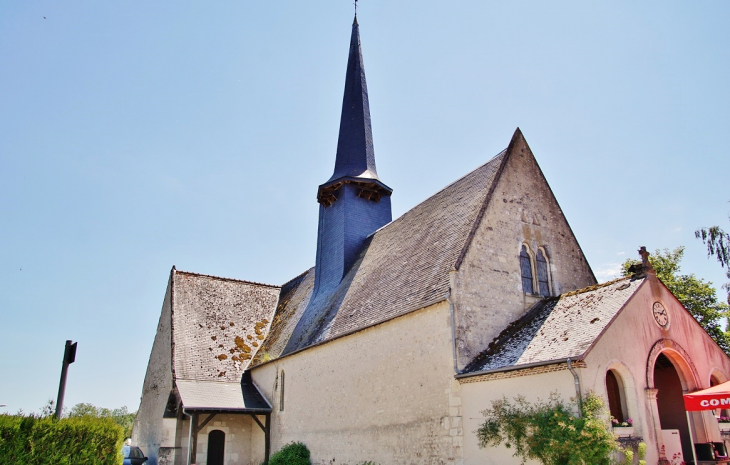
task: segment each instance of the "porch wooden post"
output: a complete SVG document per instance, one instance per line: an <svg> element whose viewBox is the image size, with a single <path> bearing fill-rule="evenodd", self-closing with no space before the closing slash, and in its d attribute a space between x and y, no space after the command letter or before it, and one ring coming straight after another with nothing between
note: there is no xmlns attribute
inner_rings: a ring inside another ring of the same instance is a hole
<svg viewBox="0 0 730 465"><path fill-rule="evenodd" d="M265 418L265 430L264 428L265 436L265 452L264 465L268 465L270 456L270 435L271 417L271 413L266 413Z"/></svg>

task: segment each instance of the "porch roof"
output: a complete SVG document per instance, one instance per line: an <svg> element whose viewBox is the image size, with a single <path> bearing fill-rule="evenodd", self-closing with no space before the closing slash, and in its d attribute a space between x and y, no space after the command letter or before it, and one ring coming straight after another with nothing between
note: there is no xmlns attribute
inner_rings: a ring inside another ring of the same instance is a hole
<svg viewBox="0 0 730 465"><path fill-rule="evenodd" d="M271 412L271 407L253 383L224 382L191 380L176 380L176 385L181 398L183 407L188 411L221 411L246 413L251 412Z"/></svg>

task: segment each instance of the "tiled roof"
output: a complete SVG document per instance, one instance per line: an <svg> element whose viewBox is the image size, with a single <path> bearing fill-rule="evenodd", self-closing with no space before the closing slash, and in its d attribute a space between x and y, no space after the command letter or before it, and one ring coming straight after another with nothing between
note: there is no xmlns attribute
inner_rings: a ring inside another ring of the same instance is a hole
<svg viewBox="0 0 730 465"><path fill-rule="evenodd" d="M268 331L280 291L280 287L178 271L173 271L172 306L173 368L176 379L238 382L244 369L248 366L258 347Z"/></svg>
<svg viewBox="0 0 730 465"><path fill-rule="evenodd" d="M250 384L243 387L239 382L224 382L189 380L177 380L176 385L181 398L183 407L188 411L201 410L254 411L271 411L270 407L256 387Z"/></svg>
<svg viewBox="0 0 730 465"><path fill-rule="evenodd" d="M255 363L262 362L387 320L400 315L443 301L449 289L449 272L454 266L466 243L507 152L503 151L488 162L445 188L376 232L336 291L321 309L316 309L319 316L300 340L290 340L295 327L310 300L313 270L309 270L286 294L293 297L282 298L274 318L277 328L266 341Z"/></svg>
<svg viewBox="0 0 730 465"><path fill-rule="evenodd" d="M559 297L546 299L539 302L525 315L511 324L492 342L488 348L467 365L464 372L471 373L511 367L518 368L523 365L584 356L594 342L643 282L643 279L633 280L629 278L622 278L611 282L564 294Z"/></svg>

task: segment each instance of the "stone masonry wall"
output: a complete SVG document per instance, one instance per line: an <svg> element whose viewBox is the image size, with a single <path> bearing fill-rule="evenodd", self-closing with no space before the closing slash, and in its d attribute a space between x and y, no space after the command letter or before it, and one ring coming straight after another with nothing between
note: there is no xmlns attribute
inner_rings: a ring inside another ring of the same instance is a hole
<svg viewBox="0 0 730 465"><path fill-rule="evenodd" d="M435 305L253 369L253 380L273 405L272 432L272 454L290 441L302 441L312 450L312 463L356 464L368 461L384 464L426 464L461 463L463 435L459 383L454 379L449 306L443 302ZM284 391L284 411L279 411L282 387ZM261 434L253 430L253 441L262 442ZM255 453L264 449L254 444L251 449Z"/></svg>
<svg viewBox="0 0 730 465"><path fill-rule="evenodd" d="M163 414L172 386L171 351L171 280L166 291L156 334L146 372L140 404L134 424L132 438L134 444L140 446L149 458L147 465L158 465L158 449L170 434L163 422ZM172 435L174 441L174 431Z"/></svg>
<svg viewBox="0 0 730 465"><path fill-rule="evenodd" d="M456 311L459 368L463 368L474 356L486 349L490 342L510 323L519 317L540 298L525 294L522 289L519 255L523 243L527 243L535 255L539 247L544 248L549 264L552 296L595 284L595 278L561 210L524 139L518 137L495 188L493 195L459 270L452 275L453 299Z"/></svg>

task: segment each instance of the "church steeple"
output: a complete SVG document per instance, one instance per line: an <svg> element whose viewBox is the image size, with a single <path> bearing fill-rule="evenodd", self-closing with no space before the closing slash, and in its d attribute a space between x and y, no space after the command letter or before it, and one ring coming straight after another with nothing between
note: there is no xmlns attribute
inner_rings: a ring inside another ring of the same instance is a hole
<svg viewBox="0 0 730 465"><path fill-rule="evenodd" d="M337 149L335 169L330 181L341 177L352 176L378 179L375 164L367 87L360 42L359 27L356 16L352 26L350 46Z"/></svg>
<svg viewBox="0 0 730 465"><path fill-rule="evenodd" d="M308 304L284 350L285 354L312 343L318 327L327 323L334 314L328 311L337 296L343 297L342 280L352 268L363 249L369 236L392 220L390 197L392 190L378 179L375 165L367 88L360 45L359 26L356 17L352 30L334 173L327 182L319 186L317 199L320 204L314 289Z"/></svg>
<svg viewBox="0 0 730 465"><path fill-rule="evenodd" d="M374 153L368 93L360 42L359 27L356 15L352 27L352 29L338 140L334 173L326 183L320 186L317 200L326 207L332 204L336 198L333 194L341 182L353 181L366 183L374 198L378 199L384 195L389 195L393 191L380 181L377 174Z"/></svg>
<svg viewBox="0 0 730 465"><path fill-rule="evenodd" d="M376 172L367 87L360 44L359 25L355 16L352 29L334 173L327 182L319 186L317 198L320 208L315 287L315 293L337 286L344 275L350 268L368 236L392 220L390 201L391 189L380 181Z"/></svg>

